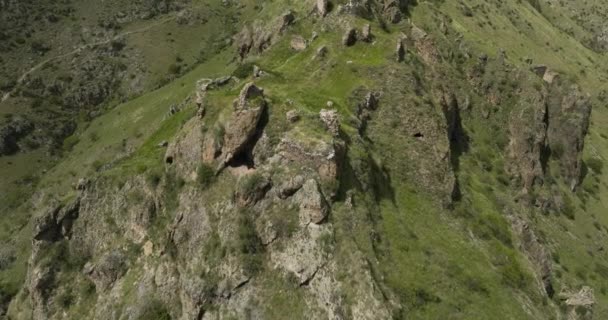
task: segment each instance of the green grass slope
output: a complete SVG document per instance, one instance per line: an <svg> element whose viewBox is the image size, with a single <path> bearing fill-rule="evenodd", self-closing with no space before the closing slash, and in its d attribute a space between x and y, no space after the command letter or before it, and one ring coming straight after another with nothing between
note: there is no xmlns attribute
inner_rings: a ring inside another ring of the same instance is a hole
<svg viewBox="0 0 608 320"><path fill-rule="evenodd" d="M343 194L339 196L330 220L335 225L336 257L347 261L352 251L361 251L369 263L375 279L395 304L394 317L409 319L563 319L565 306L558 297L549 300L536 286L533 269L518 247L506 216L509 210L526 214L552 254L556 291L592 286L597 301L594 316L598 319L608 317L608 257L603 245L608 237L608 177L603 165L608 156L608 136L603 125L608 119L608 105L602 98L608 72L607 54L589 49L579 36L590 35L589 28L568 17L573 7L549 6L552 1L540 1L541 12L527 1L499 1L463 0L459 1L421 1L410 10L411 22L436 38L441 50L454 48L456 43L469 48L474 60L482 52L494 57L503 48L509 63L524 68L529 68L525 60L530 58L576 81L593 98L594 110L584 155L587 171L583 185L573 194L558 180L554 184L563 191L573 208L571 214L544 215L537 209L514 203L518 190L504 182L504 145L509 109L499 110L488 120L474 107L471 112L463 115L463 126L470 140L469 149L460 156L457 176L462 195L452 209L446 209L433 195L421 190L410 165L412 142L399 134L397 116L384 114L372 120L370 132L373 143L357 141L350 144L348 156L351 169L345 170L341 190L345 191L356 184L356 165L368 161L386 169L390 177L373 195L359 190L353 195L358 209L352 212L345 208ZM248 57L244 63L257 65L269 74L256 81L271 99L269 135L276 139L285 123L285 113L293 107L313 118L330 100L340 113L344 132L354 138L357 128L348 120L357 112L350 98L360 86L381 90L391 69L404 74L437 72L420 66L418 57L400 65L394 61L395 40L412 27L406 23L391 25L385 31L378 22L371 22L375 37L374 44L359 43L347 48L340 44L342 33L334 30L323 30L324 21L308 17L309 3L288 3L299 16L297 23L265 53ZM188 100L198 79L229 75L236 67L232 48L214 53L187 73L158 89L118 105L80 129L72 138L71 149L51 168L28 186L43 194L43 201L68 198L74 193L73 186L81 177L111 176L117 178L150 173L162 167L164 149L156 146L163 141L171 140L185 122L194 115L194 105ZM4 196L13 198L3 212L0 243L8 244L19 252L9 267L0 270L0 294L13 297L24 280L33 210L42 206L8 192ZM145 50L145 60L154 68L151 72L161 74L177 55L193 61L200 47L188 45L198 37L185 35L181 26L169 24L162 27L162 34L173 34L177 38L174 46L156 50L154 33L138 34L132 41ZM287 287L268 274L269 281L268 316L278 320L285 315L277 312L297 303L299 288ZM0 159L0 174L9 178L44 162L42 155L33 154L19 162L21 156ZM274 1L259 8L251 2L244 3L245 22L276 17L284 10L283 3ZM239 90L230 87L210 94L210 119L217 119ZM446 81L453 81L465 91L471 89L455 66L444 60L440 72ZM309 38L314 30L320 33L307 49L296 53L290 49L291 36L299 35ZM326 60L312 59L320 45L329 48ZM184 109L175 115L168 116L169 106L182 104ZM347 284L344 288L345 300L357 298ZM407 97L423 105L424 99L409 91ZM458 34L442 33L441 23L446 24ZM349 22L360 27L369 21L357 18ZM303 128L303 134L314 134L317 128ZM272 294L273 290L284 290L288 295ZM426 79L423 86L431 87L434 80ZM482 99L472 94L473 103L480 103ZM347 269L341 277L349 278Z"/></svg>

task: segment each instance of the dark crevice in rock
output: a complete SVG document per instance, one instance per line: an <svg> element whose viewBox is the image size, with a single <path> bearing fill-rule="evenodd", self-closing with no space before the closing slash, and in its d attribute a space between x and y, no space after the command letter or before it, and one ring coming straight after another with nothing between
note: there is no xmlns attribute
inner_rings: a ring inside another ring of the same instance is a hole
<svg viewBox="0 0 608 320"><path fill-rule="evenodd" d="M541 165L541 169L544 175L545 174L546 174L548 170L548 166L549 160L551 156L551 149L549 145L550 144L545 143L541 148L540 153L540 158L539 160ZM545 131L549 128L549 109L547 105L545 103L544 109L545 107L545 111L544 115L543 120Z"/></svg>
<svg viewBox="0 0 608 320"><path fill-rule="evenodd" d="M451 94L448 101L444 98L442 102L448 128L448 137L450 149L450 163L455 176L453 189L450 196L453 201L458 201L462 198L458 177L458 173L460 169L460 157L469 150L469 138L462 125L462 121L458 101L455 95Z"/></svg>
<svg viewBox="0 0 608 320"><path fill-rule="evenodd" d="M55 242L62 238L71 238L71 230L73 222L78 218L80 206L80 199L78 199L66 206L59 206L38 219L37 218L34 235L34 240L38 241Z"/></svg>
<svg viewBox="0 0 608 320"><path fill-rule="evenodd" d="M315 270L310 276L300 283L300 287L304 287L309 285L311 281L315 278L316 275L319 271L320 270L325 267L325 263L324 263Z"/></svg>

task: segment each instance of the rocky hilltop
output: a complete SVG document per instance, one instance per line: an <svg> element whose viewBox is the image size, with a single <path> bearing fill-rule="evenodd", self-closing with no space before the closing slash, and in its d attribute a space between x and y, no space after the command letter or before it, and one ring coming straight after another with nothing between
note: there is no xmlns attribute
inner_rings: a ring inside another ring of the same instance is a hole
<svg viewBox="0 0 608 320"><path fill-rule="evenodd" d="M56 128L40 128L50 118L24 113L11 115L0 130L0 159L19 159L40 150L32 142L54 130L54 163L43 169L2 208L4 228L0 234L0 314L9 319L444 319L602 319L608 315L608 259L603 244L608 237L608 222L603 201L608 185L602 162L608 154L608 137L601 129L606 107L604 86L608 69L601 30L594 22L608 7L557 4L553 1L314 1L296 2L137 1L98 22L110 40L57 65L72 71L87 55L93 60L68 82L37 70L6 87L6 106L41 99L47 110L63 114ZM170 34L190 27L208 31L232 19L234 23L220 36L204 36L205 44L216 51L163 79L158 89L152 73L136 73L133 68L154 68L141 39L124 35L174 19ZM79 14L77 0L50 7L45 20L53 24ZM27 1L22 4L1 3L8 21L18 21L36 6ZM597 9L585 22L572 11ZM82 109L90 115L86 119L72 120ZM139 63L113 68L115 61ZM137 95L124 94L133 89L138 78ZM16 28L5 31L6 36L22 32ZM536 39L554 35L553 43ZM124 50L145 55L123 55Z"/></svg>

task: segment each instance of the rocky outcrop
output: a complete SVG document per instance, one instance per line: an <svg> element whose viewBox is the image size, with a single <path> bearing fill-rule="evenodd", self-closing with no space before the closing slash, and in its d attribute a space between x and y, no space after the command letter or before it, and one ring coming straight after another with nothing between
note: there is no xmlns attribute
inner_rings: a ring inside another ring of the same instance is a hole
<svg viewBox="0 0 608 320"><path fill-rule="evenodd" d="M295 23L295 16L293 12L294 11L289 10L288 11L282 14L278 19L277 26L278 32L283 33L281 32L285 32L288 28L290 26Z"/></svg>
<svg viewBox="0 0 608 320"><path fill-rule="evenodd" d="M78 216L80 205L80 198L78 198L66 206L60 205L37 218L36 218L33 238L35 243L38 242L46 242L48 243L57 241L62 238L69 238L71 234L72 225L74 221Z"/></svg>
<svg viewBox="0 0 608 320"><path fill-rule="evenodd" d="M114 250L101 257L97 263L92 263L90 262L85 265L83 271L95 284L97 290L101 292L106 290L126 272L127 268L125 254L117 250Z"/></svg>
<svg viewBox="0 0 608 320"><path fill-rule="evenodd" d="M316 10L321 17L325 17L327 14L329 9L329 5L328 0L316 0Z"/></svg>
<svg viewBox="0 0 608 320"><path fill-rule="evenodd" d="M357 112L356 114L359 121L358 130L360 136L363 136L367 127L368 122L371 118L372 111L373 113L378 107L379 102L378 93L368 92L365 97L363 102L358 103L357 108Z"/></svg>
<svg viewBox="0 0 608 320"><path fill-rule="evenodd" d="M294 200L299 206L300 224L305 225L310 223L321 224L325 219L329 213L329 206L318 184L315 180L311 179L304 183L300 190L294 195Z"/></svg>
<svg viewBox="0 0 608 320"><path fill-rule="evenodd" d="M567 307L568 316L568 320L580 320L593 319L593 308L596 302L594 291L591 287L587 286L583 286L578 292L572 292L568 290L564 290L560 292L559 296L564 302Z"/></svg>
<svg viewBox="0 0 608 320"><path fill-rule="evenodd" d="M345 148L344 143L338 140L330 141L321 140L307 141L289 134L285 135L277 146L277 154L281 157L281 161L287 164L293 163L306 167L314 169L323 181L337 181L339 177L341 167L344 156Z"/></svg>
<svg viewBox="0 0 608 320"><path fill-rule="evenodd" d="M297 122L300 118L300 116L297 110L291 110L286 113L286 118L288 122L293 123Z"/></svg>
<svg viewBox="0 0 608 320"><path fill-rule="evenodd" d="M537 90L532 88L524 88L520 94L520 100L516 108L512 111L509 123L510 140L507 149L508 156L511 160L508 164L506 169L518 182L516 183L522 186L524 194L530 193L535 185L542 185L544 174L546 151L547 112L545 98L546 92Z"/></svg>
<svg viewBox="0 0 608 320"><path fill-rule="evenodd" d="M541 290L550 298L552 298L555 292L552 280L552 266L550 254L529 224L522 217L510 216L512 229L519 240L519 249L523 252L534 267L537 276L540 283Z"/></svg>
<svg viewBox="0 0 608 320"><path fill-rule="evenodd" d="M327 47L326 46L322 46L318 48L314 56L313 55L313 60L318 60L322 59L327 55L328 51Z"/></svg>
<svg viewBox="0 0 608 320"><path fill-rule="evenodd" d="M400 62L404 61L407 50L405 45L403 39L399 39L397 43L395 54L397 63L398 62Z"/></svg>
<svg viewBox="0 0 608 320"><path fill-rule="evenodd" d="M212 138L206 139L202 132L201 128L202 124L199 119L192 119L184 125L184 130L180 132L178 136L170 143L165 154L165 163L173 167L183 177L193 180L196 178L196 169L202 158L206 163L210 163L215 159L216 155L219 151ZM204 152L212 153L210 155Z"/></svg>
<svg viewBox="0 0 608 320"><path fill-rule="evenodd" d="M365 42L369 42L372 41L371 25L369 24L365 24L362 29L360 36L360 40Z"/></svg>
<svg viewBox="0 0 608 320"><path fill-rule="evenodd" d="M252 52L257 54L261 53L268 48L272 44L273 32L267 30L260 22L257 22L251 26L245 26L234 38L237 49L237 53L242 60Z"/></svg>
<svg viewBox="0 0 608 320"><path fill-rule="evenodd" d="M272 186L271 181L269 177L258 173L253 173L241 176L235 192L235 197L237 206L244 207L252 206L263 198Z"/></svg>
<svg viewBox="0 0 608 320"><path fill-rule="evenodd" d="M52 251L52 247L61 240L71 240L73 224L79 216L81 201L80 196L70 203L66 205L59 205L36 218L34 222L34 230L32 244L32 251L30 259L31 272L28 277L27 282L27 287L30 293L30 299L33 311L33 317L35 320L47 319L48 301L52 295L54 288L54 282L59 270L51 263L41 263L44 257L50 256L50 260L59 258L52 255L59 251L59 254L66 254L58 250Z"/></svg>
<svg viewBox="0 0 608 320"><path fill-rule="evenodd" d="M550 85L548 90L538 84L532 85L536 82L523 74L517 79L521 85L518 105L512 110L509 125L510 140L507 148L508 157L512 160L506 165L506 170L523 189L523 194L528 194L537 186L542 186L548 161L558 161L561 172L552 172L553 176L561 176L573 191L581 183L582 175L582 155L592 107L588 96L582 94L578 87L559 81ZM548 197L540 202L542 208L547 208L559 207L558 203L552 203Z"/></svg>
<svg viewBox="0 0 608 320"><path fill-rule="evenodd" d="M401 21L404 15L407 11L407 7L410 0L384 0L382 4L382 9L383 15L389 22L393 23L397 23Z"/></svg>
<svg viewBox="0 0 608 320"><path fill-rule="evenodd" d="M342 38L342 44L345 46L352 46L356 43L357 39L357 29L353 28L349 28L344 34Z"/></svg>
<svg viewBox="0 0 608 320"><path fill-rule="evenodd" d="M307 43L307 42L303 37L299 36L294 36L291 41L290 44L291 48L296 51L301 51L306 49L308 44Z"/></svg>
<svg viewBox="0 0 608 320"><path fill-rule="evenodd" d="M548 144L553 158L557 158L560 164L562 175L572 190L580 184L582 177L582 154L586 135L588 131L589 124L592 107L589 97L581 92L577 86L572 86L565 84L554 84L549 91L549 97L547 101L548 123L548 128L547 132Z"/></svg>
<svg viewBox="0 0 608 320"><path fill-rule="evenodd" d="M298 175L282 183L279 187L279 191L278 196L282 199L286 199L290 197L295 194L298 190L300 190L304 184L305 180L305 179L302 175Z"/></svg>
<svg viewBox="0 0 608 320"><path fill-rule="evenodd" d="M319 114L321 120L325 126L328 131L334 136L339 136L340 127L339 116L336 110L330 110L322 109Z"/></svg>
<svg viewBox="0 0 608 320"><path fill-rule="evenodd" d="M247 148L254 148L250 144L258 131L258 125L266 107L266 102L263 91L251 82L243 87L239 96L233 103L234 110L231 118L226 125L222 149L222 163L226 164L232 160Z"/></svg>

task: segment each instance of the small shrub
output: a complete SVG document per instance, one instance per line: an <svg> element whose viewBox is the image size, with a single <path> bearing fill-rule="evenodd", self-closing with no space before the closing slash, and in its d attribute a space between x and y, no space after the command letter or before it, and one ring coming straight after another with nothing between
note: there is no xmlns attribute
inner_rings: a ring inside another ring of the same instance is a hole
<svg viewBox="0 0 608 320"><path fill-rule="evenodd" d="M241 179L240 178L238 188L240 194L247 195L254 193L256 189L264 179L262 175L256 172L252 174L245 176Z"/></svg>
<svg viewBox="0 0 608 320"><path fill-rule="evenodd" d="M225 132L225 128L223 124L222 123L218 123L214 126L213 133L214 143L216 147L221 148L223 145Z"/></svg>
<svg viewBox="0 0 608 320"><path fill-rule="evenodd" d="M161 180L162 177L160 172L157 170L150 170L146 176L146 180L148 183L148 184L154 188L156 188L159 184Z"/></svg>
<svg viewBox="0 0 608 320"><path fill-rule="evenodd" d="M79 141L79 137L75 135L73 135L66 138L63 143L63 149L66 151L71 151L74 147Z"/></svg>
<svg viewBox="0 0 608 320"><path fill-rule="evenodd" d="M414 290L414 306L417 307L422 307L430 303L440 303L442 299L432 293L429 292L422 288L418 288Z"/></svg>
<svg viewBox="0 0 608 320"><path fill-rule="evenodd" d="M89 134L89 138L91 142L95 142L99 140L99 136L96 132L92 132Z"/></svg>
<svg viewBox="0 0 608 320"><path fill-rule="evenodd" d="M560 256L558 252L556 251L552 253L552 257L553 261L557 264L560 264Z"/></svg>
<svg viewBox="0 0 608 320"><path fill-rule="evenodd" d="M488 294L488 290L484 285L482 281L478 278L470 276L467 276L464 281L465 284L469 291L480 293L487 295Z"/></svg>
<svg viewBox="0 0 608 320"><path fill-rule="evenodd" d="M103 162L100 160L94 160L92 164L92 169L93 167L94 171L100 171L101 167L103 166Z"/></svg>
<svg viewBox="0 0 608 320"><path fill-rule="evenodd" d="M565 215L568 219L573 220L575 219L575 212L574 214L575 208L572 201L573 200L566 196L562 199L564 199L564 203L561 213Z"/></svg>
<svg viewBox="0 0 608 320"><path fill-rule="evenodd" d="M171 74L176 75L180 73L181 71L181 66L178 64L174 63L169 66L168 71Z"/></svg>
<svg viewBox="0 0 608 320"><path fill-rule="evenodd" d="M601 159L595 158L590 158L585 161L585 163L589 169L590 168L593 172L598 174L601 175L603 171L603 162Z"/></svg>
<svg viewBox="0 0 608 320"><path fill-rule="evenodd" d="M564 153L564 149L563 145L558 143L550 146L551 154L551 156L555 159L560 159Z"/></svg>
<svg viewBox="0 0 608 320"><path fill-rule="evenodd" d="M197 181L199 185L203 188L207 188L215 179L215 173L213 169L208 165L204 164L200 164L197 169Z"/></svg>
<svg viewBox="0 0 608 320"><path fill-rule="evenodd" d="M254 66L253 63L243 63L238 66L234 71L232 75L240 79L244 79L247 78L252 75Z"/></svg>

